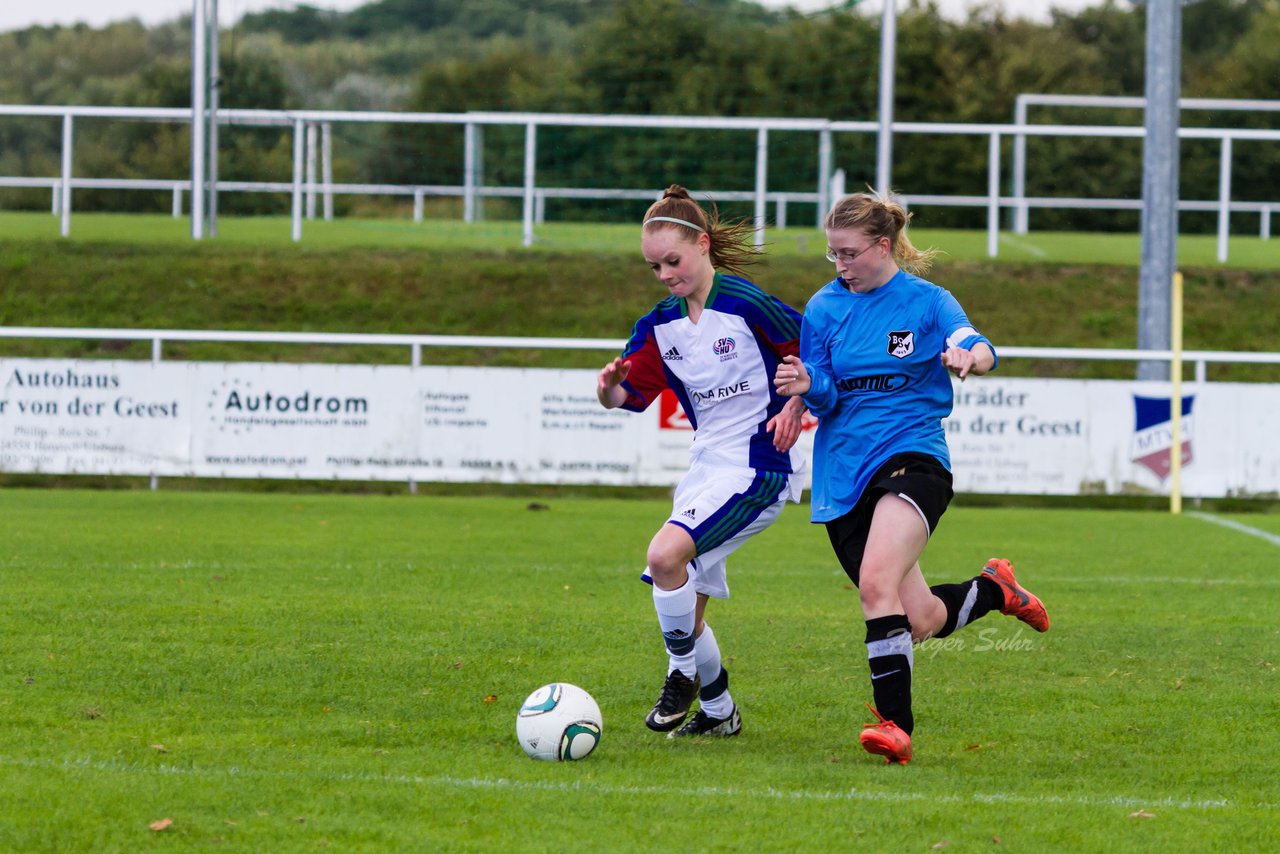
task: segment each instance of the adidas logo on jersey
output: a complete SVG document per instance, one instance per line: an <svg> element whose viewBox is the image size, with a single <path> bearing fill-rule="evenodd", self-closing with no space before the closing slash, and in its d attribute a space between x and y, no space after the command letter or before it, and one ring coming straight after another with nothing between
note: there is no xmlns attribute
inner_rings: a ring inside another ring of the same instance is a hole
<svg viewBox="0 0 1280 854"><path fill-rule="evenodd" d="M696 508L689 508L682 512L680 515L685 518L694 519L696 518Z"/></svg>
<svg viewBox="0 0 1280 854"><path fill-rule="evenodd" d="M674 361L682 360L682 356L679 352L677 347L674 346L662 355L663 360Z"/></svg>

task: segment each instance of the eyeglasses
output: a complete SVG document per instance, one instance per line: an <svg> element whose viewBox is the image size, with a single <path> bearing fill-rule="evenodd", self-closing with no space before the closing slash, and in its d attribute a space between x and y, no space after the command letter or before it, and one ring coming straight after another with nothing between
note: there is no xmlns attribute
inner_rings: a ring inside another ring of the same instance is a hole
<svg viewBox="0 0 1280 854"><path fill-rule="evenodd" d="M835 250L829 247L825 254L826 259L831 262L842 262L847 265L852 263L860 256L879 244L881 240L877 240L860 250L846 250L848 249Z"/></svg>

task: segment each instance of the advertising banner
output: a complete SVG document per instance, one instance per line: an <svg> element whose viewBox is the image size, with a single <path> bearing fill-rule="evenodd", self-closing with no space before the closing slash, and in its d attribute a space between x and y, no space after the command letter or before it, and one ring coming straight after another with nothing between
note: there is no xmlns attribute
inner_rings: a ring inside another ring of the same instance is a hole
<svg viewBox="0 0 1280 854"><path fill-rule="evenodd" d="M692 432L673 395L665 395L643 414L603 409L595 399L595 370L236 363L150 363L104 360L0 359L0 471L31 473L573 484L672 485L685 471ZM954 411L944 422L958 492L1025 494L1167 494L1173 433L1167 383L981 377L955 383ZM1180 446L1183 494L1207 497L1276 495L1280 486L1280 386L1214 383L1184 386ZM814 423L810 418L800 448L811 456Z"/></svg>
<svg viewBox="0 0 1280 854"><path fill-rule="evenodd" d="M1003 379L984 377L955 383L954 413L944 422L958 492L1037 494L1168 494L1173 442L1170 391L1168 383L1087 380ZM1266 384L1209 383L1184 385L1181 404L1180 445L1183 495L1208 497L1276 495L1280 490L1280 442L1274 440L1280 427L1280 387Z"/></svg>
<svg viewBox="0 0 1280 854"><path fill-rule="evenodd" d="M408 366L290 365L243 363L202 363L196 366L192 393L199 413L192 429L188 475L217 477L339 479L403 479L426 462L417 459L415 440L418 434Z"/></svg>
<svg viewBox="0 0 1280 854"><path fill-rule="evenodd" d="M156 364L114 361L26 360L0 359L0 470L9 472L124 475L156 472L175 473L189 464L193 415L193 365L185 363Z"/></svg>

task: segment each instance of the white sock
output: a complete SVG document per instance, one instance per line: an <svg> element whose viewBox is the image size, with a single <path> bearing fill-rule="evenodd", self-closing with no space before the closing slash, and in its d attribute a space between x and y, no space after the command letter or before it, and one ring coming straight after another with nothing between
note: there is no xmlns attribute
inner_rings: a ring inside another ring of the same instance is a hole
<svg viewBox="0 0 1280 854"><path fill-rule="evenodd" d="M687 580L685 584L674 590L662 590L655 584L652 590L653 599L664 641L670 657L670 672L678 669L692 680L696 675L694 630L697 596L691 581Z"/></svg>
<svg viewBox="0 0 1280 854"><path fill-rule="evenodd" d="M728 688L728 676L722 665L721 654L714 634L709 624L704 623L703 633L696 639L695 654L697 671L701 681L700 698L700 707L705 714L712 718L725 719L731 714L734 704Z"/></svg>

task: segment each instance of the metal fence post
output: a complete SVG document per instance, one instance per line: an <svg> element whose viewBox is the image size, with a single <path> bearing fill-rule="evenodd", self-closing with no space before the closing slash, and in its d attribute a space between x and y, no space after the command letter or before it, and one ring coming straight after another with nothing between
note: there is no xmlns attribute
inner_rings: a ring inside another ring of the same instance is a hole
<svg viewBox="0 0 1280 854"><path fill-rule="evenodd" d="M1143 179L1141 222L1142 242L1139 287L1138 348L1144 350L1167 350L1170 334L1170 289L1175 266L1178 235L1179 171L1179 100L1181 65L1181 3L1173 0L1146 3L1146 94L1144 122ZM1166 366L1153 359L1138 363L1137 378L1144 380L1165 380Z"/></svg>
<svg viewBox="0 0 1280 854"><path fill-rule="evenodd" d="M61 224L61 236L66 237L70 234L71 200L72 160L73 143L73 119L71 113L66 113L63 118L62 163L61 196L60 204Z"/></svg>
<svg viewBox="0 0 1280 854"><path fill-rule="evenodd" d="M302 235L303 193L302 189L303 179L305 136L303 119L295 119L294 126L292 204L292 241L300 242Z"/></svg>
<svg viewBox="0 0 1280 854"><path fill-rule="evenodd" d="M988 208L988 256L994 258L998 253L998 242L1000 207L999 190L1000 168L1000 135L997 131L989 135Z"/></svg>
<svg viewBox="0 0 1280 854"><path fill-rule="evenodd" d="M1232 166L1232 137L1224 136L1221 142L1221 148L1219 178L1219 200L1217 250L1217 259L1221 264L1228 260L1228 242L1230 227L1230 209Z"/></svg>
<svg viewBox="0 0 1280 854"><path fill-rule="evenodd" d="M756 227L755 240L755 246L760 247L764 245L766 229L767 207L768 131L766 127L760 127L757 131L757 146L755 188L754 217Z"/></svg>
<svg viewBox="0 0 1280 854"><path fill-rule="evenodd" d="M819 131L818 175L817 186L817 196L815 226L821 229L827 212L833 204L830 194L830 185L833 163L833 152L832 133L829 128Z"/></svg>
<svg viewBox="0 0 1280 854"><path fill-rule="evenodd" d="M1024 95L1019 94L1016 99L1014 122L1020 130L1014 135L1013 162L1013 194L1015 202L1014 232L1019 235L1027 235L1029 228L1029 212L1026 200L1026 152L1027 138L1023 129L1027 119L1027 104Z"/></svg>
<svg viewBox="0 0 1280 854"><path fill-rule="evenodd" d="M326 221L332 221L334 217L332 144L332 123L326 122L321 125L322 133L321 149L322 159L323 202L323 216Z"/></svg>
<svg viewBox="0 0 1280 854"><path fill-rule="evenodd" d="M317 211L318 150L318 126L313 122L307 122L306 127L306 152L305 159L306 179L305 202L305 219L314 221Z"/></svg>
<svg viewBox="0 0 1280 854"><path fill-rule="evenodd" d="M204 237L206 151L207 132L205 122L207 83L206 33L207 13L204 0L193 0L192 29L191 141L191 182L192 188L191 211L191 238L200 241Z"/></svg>
<svg viewBox="0 0 1280 854"><path fill-rule="evenodd" d="M420 342L415 342L410 345L410 366L414 369L421 367L422 363L421 358L422 348ZM407 484L410 494L417 494L418 488L417 482L415 478L409 477Z"/></svg>
<svg viewBox="0 0 1280 854"><path fill-rule="evenodd" d="M878 113L879 129L878 133L876 190L884 195L890 192L892 180L893 118L896 53L896 15L895 0L884 0L882 13L880 54L879 101Z"/></svg>
<svg viewBox="0 0 1280 854"><path fill-rule="evenodd" d="M477 218L477 205L476 200L478 169L479 127L473 122L468 122L464 127L463 208L464 223L474 223Z"/></svg>
<svg viewBox="0 0 1280 854"><path fill-rule="evenodd" d="M523 247L531 247L534 241L536 147L536 135L537 127L535 123L529 121L526 125L524 160L524 176L522 221L523 225L522 242Z"/></svg>
<svg viewBox="0 0 1280 854"><path fill-rule="evenodd" d="M162 339L158 337L152 338L152 355L151 360L153 364L159 364L162 359ZM153 473L150 477L150 489L154 491L158 490L159 482L159 477Z"/></svg>

